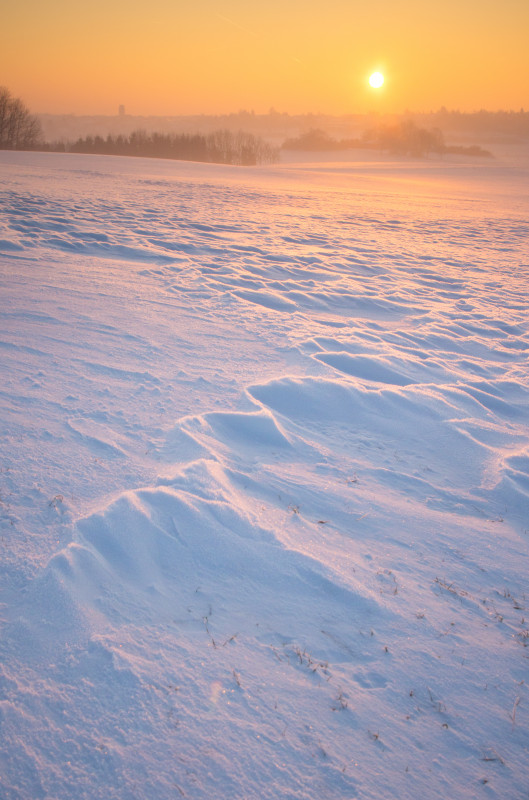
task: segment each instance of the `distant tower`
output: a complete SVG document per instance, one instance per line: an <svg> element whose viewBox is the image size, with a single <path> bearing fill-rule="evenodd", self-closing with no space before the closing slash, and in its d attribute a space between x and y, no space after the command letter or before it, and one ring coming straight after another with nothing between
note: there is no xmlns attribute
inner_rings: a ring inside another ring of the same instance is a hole
<svg viewBox="0 0 529 800"><path fill-rule="evenodd" d="M119 116L125 116L125 106L121 104L120 106L119 104L119 108L118 110Z"/></svg>

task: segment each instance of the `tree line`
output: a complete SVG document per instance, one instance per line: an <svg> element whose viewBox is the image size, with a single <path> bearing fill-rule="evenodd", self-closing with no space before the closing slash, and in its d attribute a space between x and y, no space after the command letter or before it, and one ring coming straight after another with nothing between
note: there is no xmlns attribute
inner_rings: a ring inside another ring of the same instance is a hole
<svg viewBox="0 0 529 800"><path fill-rule="evenodd" d="M21 100L13 97L6 88L0 87L0 149L19 150L35 150L95 154L121 155L196 161L234 165L253 165L271 163L277 159L279 151L257 136L242 131L218 130L206 135L196 134L150 133L138 129L129 135L87 136L74 142L59 142L50 144L45 142L40 123L28 110Z"/></svg>
<svg viewBox="0 0 529 800"><path fill-rule="evenodd" d="M521 136L525 137L529 135L529 111L525 111L522 107L519 111L489 111L483 110L472 112L450 111L443 107L436 112L431 112L428 116L431 121L439 127L479 134L500 134ZM422 115L416 115L419 119Z"/></svg>
<svg viewBox="0 0 529 800"><path fill-rule="evenodd" d="M491 153L477 145L463 146L446 145L442 130L436 127L427 129L417 125L411 120L405 120L393 125L382 125L371 129L364 134L363 141L379 149L398 155L422 156L431 153L439 155L450 154L459 154L483 157L491 157Z"/></svg>
<svg viewBox="0 0 529 800"><path fill-rule="evenodd" d="M312 128L296 137L286 139L282 145L282 149L286 150L325 151L344 150L364 147L362 140L358 139L333 139L327 133L320 129Z"/></svg>
<svg viewBox="0 0 529 800"><path fill-rule="evenodd" d="M446 144L441 130L437 128L428 129L420 127L409 119L392 125L380 125L367 130L360 139L333 139L321 130L313 129L295 138L288 139L283 143L282 148L288 150L330 151L338 150L359 149L371 149L385 151L396 155L423 156L431 153L441 155L448 153L461 154L475 156L491 156L489 152L476 145L466 146L450 146Z"/></svg>
<svg viewBox="0 0 529 800"><path fill-rule="evenodd" d="M43 136L40 124L37 118L32 115L21 100L13 97L7 88L0 86L0 149L17 150L23 150L34 149L43 142Z"/></svg>
<svg viewBox="0 0 529 800"><path fill-rule="evenodd" d="M196 134L154 133L138 130L128 135L88 136L80 138L74 142L50 144L47 149L58 152L116 155L184 160L235 165L253 165L271 163L277 159L277 150L257 136L240 131L218 130L206 135Z"/></svg>
<svg viewBox="0 0 529 800"><path fill-rule="evenodd" d="M236 165L251 165L271 163L278 160L278 150L253 133L221 129L205 134L148 133L139 129L128 135L86 136L70 142L45 143L40 123L37 117L32 115L21 100L13 97L6 88L0 87L0 149L27 150L136 156L198 161ZM396 123L380 124L367 130L360 139L333 139L323 131L314 128L296 138L286 139L281 148L287 150L329 151L360 148L382 150L401 155L421 156L429 154L461 153L467 155L490 156L489 152L476 145L468 146L448 146L439 127L430 128L420 127L412 120L406 119ZM482 127L501 124L506 128L526 131L529 123L529 112L478 112L470 115L447 111L443 108L434 115L435 121L457 123L462 127L478 120Z"/></svg>

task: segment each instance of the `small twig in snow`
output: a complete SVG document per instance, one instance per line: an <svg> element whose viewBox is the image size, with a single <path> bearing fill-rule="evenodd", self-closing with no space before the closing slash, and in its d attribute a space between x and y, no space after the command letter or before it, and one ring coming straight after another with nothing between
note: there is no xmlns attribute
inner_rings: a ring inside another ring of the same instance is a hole
<svg viewBox="0 0 529 800"><path fill-rule="evenodd" d="M514 703L511 717L512 719L512 726L514 730L515 723L516 709L519 704L521 699L520 696L517 696Z"/></svg>

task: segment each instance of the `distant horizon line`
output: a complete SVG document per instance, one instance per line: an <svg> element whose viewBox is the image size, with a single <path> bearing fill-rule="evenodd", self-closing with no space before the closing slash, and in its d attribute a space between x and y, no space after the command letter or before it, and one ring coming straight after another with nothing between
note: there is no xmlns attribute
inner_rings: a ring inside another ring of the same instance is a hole
<svg viewBox="0 0 529 800"><path fill-rule="evenodd" d="M442 114L474 115L479 114L525 114L529 112L522 107L518 109L510 109L504 108L492 110L483 108L470 111L465 111L455 108L451 109L443 106L435 110L419 111L408 109L398 112L386 112L375 110L360 112L333 113L317 111L310 111L293 113L286 111L279 111L273 108L266 112L257 112L253 110L243 109L236 111L225 112L165 113L130 113L120 110L116 113L90 113L41 111L33 112L35 116L70 117L84 118L89 117L122 118L157 118L208 117L212 118L245 116L250 117L318 117L343 118L376 116L381 117L389 117L409 115L417 115L424 116Z"/></svg>

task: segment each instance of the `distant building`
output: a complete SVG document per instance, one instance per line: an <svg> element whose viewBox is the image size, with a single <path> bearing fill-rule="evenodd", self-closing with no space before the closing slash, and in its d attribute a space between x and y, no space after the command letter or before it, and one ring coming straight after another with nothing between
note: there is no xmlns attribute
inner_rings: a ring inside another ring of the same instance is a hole
<svg viewBox="0 0 529 800"><path fill-rule="evenodd" d="M119 108L118 110L119 116L125 116L125 106L121 104L120 106L119 104Z"/></svg>

